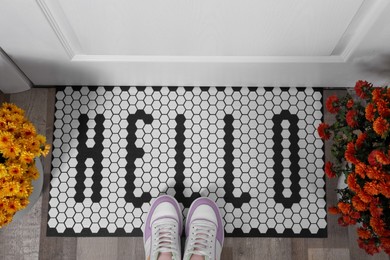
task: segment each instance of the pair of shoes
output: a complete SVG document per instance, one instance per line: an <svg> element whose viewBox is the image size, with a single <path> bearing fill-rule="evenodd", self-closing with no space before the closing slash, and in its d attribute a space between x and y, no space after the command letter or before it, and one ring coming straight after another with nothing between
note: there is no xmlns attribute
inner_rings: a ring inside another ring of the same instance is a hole
<svg viewBox="0 0 390 260"><path fill-rule="evenodd" d="M174 260L181 259L181 252L180 239L183 227L181 210L178 202L172 196L164 195L157 198L152 204L146 220L143 234L146 260L157 260L161 253L171 253ZM205 260L220 260L220 256L224 238L224 229L218 206L212 200L202 197L197 199L191 204L187 217L185 226L186 242L183 259L188 260L194 255L199 255L203 256Z"/></svg>

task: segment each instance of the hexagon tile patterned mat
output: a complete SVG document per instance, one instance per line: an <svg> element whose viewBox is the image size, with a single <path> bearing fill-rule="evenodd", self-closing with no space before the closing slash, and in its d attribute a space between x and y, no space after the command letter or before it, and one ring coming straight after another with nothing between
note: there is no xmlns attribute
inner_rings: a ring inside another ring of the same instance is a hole
<svg viewBox="0 0 390 260"><path fill-rule="evenodd" d="M199 196L206 196L216 201L222 213L226 236L310 237L323 237L327 235L323 141L317 136L316 127L323 118L321 89L302 88L212 87L66 87L57 89L48 226L48 236L141 236L144 220L152 200L160 194L171 194L178 200L185 216L192 201Z"/></svg>

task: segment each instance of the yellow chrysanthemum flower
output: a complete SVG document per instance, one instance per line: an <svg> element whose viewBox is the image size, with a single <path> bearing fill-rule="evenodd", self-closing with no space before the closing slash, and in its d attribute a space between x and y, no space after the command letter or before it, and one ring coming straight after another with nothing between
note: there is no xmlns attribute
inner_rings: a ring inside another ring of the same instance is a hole
<svg viewBox="0 0 390 260"><path fill-rule="evenodd" d="M8 122L6 126L5 130L10 133L16 133L18 128L17 124L13 122Z"/></svg>
<svg viewBox="0 0 390 260"><path fill-rule="evenodd" d="M9 199L5 204L5 211L8 213L13 214L22 209L22 206L19 200L17 199Z"/></svg>
<svg viewBox="0 0 390 260"><path fill-rule="evenodd" d="M25 198L21 198L20 201L21 206L24 208L29 204L28 196ZM29 192L30 195L32 191L32 187Z"/></svg>
<svg viewBox="0 0 390 260"><path fill-rule="evenodd" d="M4 109L4 110L9 112L9 114L16 114L24 116L24 110L20 108L14 104L10 103L6 103L6 102L2 104L2 109Z"/></svg>
<svg viewBox="0 0 390 260"><path fill-rule="evenodd" d="M31 194L32 190L32 187L30 183L24 182L26 183L21 184L19 187L18 193L15 195L20 199L26 198Z"/></svg>
<svg viewBox="0 0 390 260"><path fill-rule="evenodd" d="M22 166L18 164L15 164L11 165L8 169L8 174L13 177L16 178L22 178L24 173L24 171L22 167L20 167Z"/></svg>
<svg viewBox="0 0 390 260"><path fill-rule="evenodd" d="M20 188L20 184L18 182L14 181L11 181L7 183L6 184L2 189L2 190L5 195L5 197L11 197L17 195L17 192L18 194Z"/></svg>
<svg viewBox="0 0 390 260"><path fill-rule="evenodd" d="M44 148L41 153L42 153L43 156L47 156L51 148L51 145L47 144L44 146Z"/></svg>
<svg viewBox="0 0 390 260"><path fill-rule="evenodd" d="M7 213L4 209L1 209L1 201L0 203L0 228L5 225L11 222L12 218L12 215Z"/></svg>
<svg viewBox="0 0 390 260"><path fill-rule="evenodd" d="M38 135L37 134L36 139L41 145L44 145L46 142L46 137L42 135Z"/></svg>
<svg viewBox="0 0 390 260"><path fill-rule="evenodd" d="M23 125L21 129L22 137L27 138L34 137L36 134L36 130L34 126L30 123L27 123L23 124Z"/></svg>
<svg viewBox="0 0 390 260"><path fill-rule="evenodd" d="M31 164L34 160L34 154L30 152L24 151L22 152L21 152L20 156L20 160L22 163Z"/></svg>
<svg viewBox="0 0 390 260"><path fill-rule="evenodd" d="M31 165L33 166L28 167L25 173L26 177L34 180L38 179L39 175L39 172L35 166L36 165Z"/></svg>
<svg viewBox="0 0 390 260"><path fill-rule="evenodd" d="M12 143L9 144L1 149L0 151L2 154L2 155L4 158L15 159L20 153L21 152L19 147Z"/></svg>
<svg viewBox="0 0 390 260"><path fill-rule="evenodd" d="M12 134L8 132L2 131L0 131L0 148L8 146L9 144L13 142L13 138L14 139Z"/></svg>
<svg viewBox="0 0 390 260"><path fill-rule="evenodd" d="M40 143L35 139L37 138L30 138L26 139L24 147L26 148L24 149L34 154L34 156L39 156L40 154Z"/></svg>

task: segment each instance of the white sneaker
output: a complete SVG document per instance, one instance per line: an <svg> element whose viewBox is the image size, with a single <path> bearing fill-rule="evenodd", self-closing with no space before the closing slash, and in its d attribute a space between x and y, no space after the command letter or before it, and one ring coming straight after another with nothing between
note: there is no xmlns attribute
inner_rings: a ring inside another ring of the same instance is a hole
<svg viewBox="0 0 390 260"><path fill-rule="evenodd" d="M220 260L221 253L224 239L224 228L218 206L211 200L207 198L197 198L191 205L188 214L185 227L186 237L186 242L183 260L189 260L193 254L204 256L205 260Z"/></svg>
<svg viewBox="0 0 390 260"><path fill-rule="evenodd" d="M181 259L180 237L182 232L182 216L180 207L177 201L172 196L164 195L157 198L152 204L145 223L143 235L145 251L145 256L147 260L154 260L158 259L159 253L168 252L172 254L172 259L177 260Z"/></svg>

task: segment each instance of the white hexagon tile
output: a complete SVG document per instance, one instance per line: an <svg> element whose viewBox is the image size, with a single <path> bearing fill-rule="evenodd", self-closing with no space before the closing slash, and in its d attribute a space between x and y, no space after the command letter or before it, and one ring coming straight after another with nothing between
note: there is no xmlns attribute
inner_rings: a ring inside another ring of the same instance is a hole
<svg viewBox="0 0 390 260"><path fill-rule="evenodd" d="M216 201L222 213L227 236L312 237L323 237L327 235L323 143L317 135L315 127L322 121L322 90L309 88L214 87L66 87L57 90L49 207L48 236L141 236L144 220L152 200L161 194L170 194L178 200L185 216L192 201L200 196L206 196Z"/></svg>

